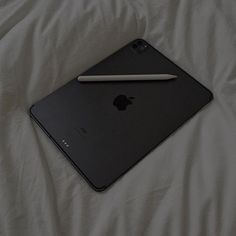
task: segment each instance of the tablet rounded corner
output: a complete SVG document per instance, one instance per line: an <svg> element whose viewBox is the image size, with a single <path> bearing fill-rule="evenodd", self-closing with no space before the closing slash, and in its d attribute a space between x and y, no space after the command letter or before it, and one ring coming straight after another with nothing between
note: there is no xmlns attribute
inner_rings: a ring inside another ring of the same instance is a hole
<svg viewBox="0 0 236 236"><path fill-rule="evenodd" d="M31 117L34 116L35 104L33 104L29 109L29 113Z"/></svg>

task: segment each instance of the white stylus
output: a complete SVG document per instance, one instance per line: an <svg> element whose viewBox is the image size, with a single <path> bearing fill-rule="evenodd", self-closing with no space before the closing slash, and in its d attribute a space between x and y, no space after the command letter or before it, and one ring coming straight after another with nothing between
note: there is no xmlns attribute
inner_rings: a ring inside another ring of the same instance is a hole
<svg viewBox="0 0 236 236"><path fill-rule="evenodd" d="M155 80L168 80L173 79L178 77L176 75L166 74L128 74L126 75L82 75L78 76L78 81L83 82L101 82L120 81L136 81Z"/></svg>

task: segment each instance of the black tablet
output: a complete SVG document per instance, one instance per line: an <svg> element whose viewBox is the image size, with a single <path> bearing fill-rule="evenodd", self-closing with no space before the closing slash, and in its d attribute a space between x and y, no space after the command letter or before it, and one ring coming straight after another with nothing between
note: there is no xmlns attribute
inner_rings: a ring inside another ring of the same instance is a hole
<svg viewBox="0 0 236 236"><path fill-rule="evenodd" d="M86 71L82 75L111 75L144 74L168 74L177 75L176 79L161 81L96 82L82 83L75 78L54 92L33 105L30 110L31 116L68 159L79 173L85 178L92 188L98 191L103 191L129 170L195 114L214 97L209 90L142 39L136 39Z"/></svg>

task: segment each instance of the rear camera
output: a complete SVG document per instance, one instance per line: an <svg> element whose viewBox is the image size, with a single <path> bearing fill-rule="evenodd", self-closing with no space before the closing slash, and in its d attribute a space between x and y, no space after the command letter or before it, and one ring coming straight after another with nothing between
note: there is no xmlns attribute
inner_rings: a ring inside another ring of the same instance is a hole
<svg viewBox="0 0 236 236"><path fill-rule="evenodd" d="M132 46L132 47L137 53L141 53L145 51L146 50L148 46L147 45L144 41L140 40L136 41Z"/></svg>
<svg viewBox="0 0 236 236"><path fill-rule="evenodd" d="M140 46L144 44L143 43L142 41L138 41L138 45Z"/></svg>

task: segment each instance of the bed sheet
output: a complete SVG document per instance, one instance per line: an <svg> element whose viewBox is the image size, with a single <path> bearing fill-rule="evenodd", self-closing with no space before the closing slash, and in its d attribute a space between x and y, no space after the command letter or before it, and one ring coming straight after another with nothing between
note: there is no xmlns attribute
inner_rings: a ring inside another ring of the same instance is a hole
<svg viewBox="0 0 236 236"><path fill-rule="evenodd" d="M0 236L63 236L127 236L236 236L236 53L236 2L232 0L112 0L98 0L94 1L82 0L0 0ZM29 118L28 110L31 105L135 38L143 38L192 75L214 93L214 101L206 107L117 182L108 191L101 193L94 192L42 132Z"/></svg>

